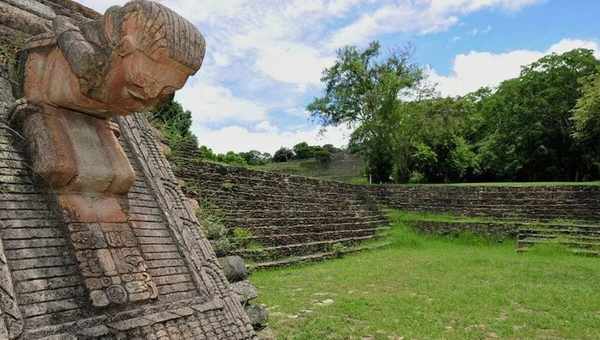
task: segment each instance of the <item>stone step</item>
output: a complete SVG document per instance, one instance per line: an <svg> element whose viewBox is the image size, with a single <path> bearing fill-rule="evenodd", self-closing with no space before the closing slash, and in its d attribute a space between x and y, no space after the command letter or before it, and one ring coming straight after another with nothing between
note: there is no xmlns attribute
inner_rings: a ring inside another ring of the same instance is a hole
<svg viewBox="0 0 600 340"><path fill-rule="evenodd" d="M265 227L286 226L301 225L306 224L310 225L319 224L346 223L385 223L386 219L382 217L343 217L339 218L335 217L327 217L323 218L319 217L305 218L253 218L224 220L224 223L229 227L234 228L238 227L245 228Z"/></svg>
<svg viewBox="0 0 600 340"><path fill-rule="evenodd" d="M376 234L367 236L345 238L332 240L304 243L292 244L269 247L253 250L246 249L237 251L235 253L245 258L257 261L266 261L284 257L297 256L301 256L330 251L332 246L337 243L347 246L351 246L363 241L370 240L377 238Z"/></svg>
<svg viewBox="0 0 600 340"><path fill-rule="evenodd" d="M600 228L596 229L589 228L585 229L563 229L545 228L527 229L519 228L519 235L546 235L544 234L553 235L568 235L566 236L576 235L589 236L593 237L600 238Z"/></svg>
<svg viewBox="0 0 600 340"><path fill-rule="evenodd" d="M374 228L389 225L389 221L383 219L365 223L363 222L357 223L355 222L345 223L315 224L305 224L282 226L269 226L245 228L251 231L254 236L264 236L284 234L303 233L308 233L310 232L315 233L354 229Z"/></svg>
<svg viewBox="0 0 600 340"><path fill-rule="evenodd" d="M263 246L275 246L302 243L306 243L339 239L351 237L359 237L373 235L377 233L389 230L389 227L382 227L380 228L348 230L344 230L323 232L307 233L286 234L262 236L254 236L247 239L253 241L254 241Z"/></svg>
<svg viewBox="0 0 600 340"><path fill-rule="evenodd" d="M593 242L597 241L600 245L600 237L596 236L576 235L570 235L550 233L541 233L537 234L518 234L518 240L534 239L551 240L562 240L571 242L572 241Z"/></svg>
<svg viewBox="0 0 600 340"><path fill-rule="evenodd" d="M295 264L320 261L337 257L337 255L333 252L322 252L308 255L283 258L278 260L270 261L258 262L254 264L250 264L247 266L250 271L252 271L270 268L287 266ZM357 252L379 249L390 245L390 242L380 243L382 244L373 245L357 246L341 252L347 254Z"/></svg>
<svg viewBox="0 0 600 340"><path fill-rule="evenodd" d="M378 207L374 205L368 205L364 202L352 202L342 199L334 202L328 201L315 201L311 202L300 199L291 199L278 197L274 197L268 201L263 201L257 198L233 198L229 199L223 197L216 200L210 199L198 198L198 202L207 202L219 209L226 211L249 210L321 210L325 211L330 210L354 210L377 211Z"/></svg>
<svg viewBox="0 0 600 340"><path fill-rule="evenodd" d="M577 248L567 248L568 251L577 255L587 256L600 257L600 250L581 249ZM518 245L517 248L517 252L524 253L528 252L531 248L531 245L525 244L527 245Z"/></svg>
<svg viewBox="0 0 600 340"><path fill-rule="evenodd" d="M378 212L371 212L367 210L361 210L344 209L340 210L241 210L224 212L223 217L228 220L237 219L262 218L274 219L275 218L296 218L319 217L332 217L341 218L346 217L350 218L357 217L378 217L382 215Z"/></svg>
<svg viewBox="0 0 600 340"><path fill-rule="evenodd" d="M556 241L556 239L550 238L524 238L518 240L517 244L519 249L525 246L530 246L538 244L546 244L555 242L562 245L579 249L588 249L596 251L600 251L600 241L596 242L585 241L571 240L566 239Z"/></svg>
<svg viewBox="0 0 600 340"><path fill-rule="evenodd" d="M298 202L318 204L328 203L335 204L339 204L339 202L359 203L360 201L352 195L339 195L334 193L330 194L320 193L318 187L311 190L305 189L302 191L278 191L270 187L258 188L255 187L244 190L239 189L235 191L211 190L203 188L197 192L198 197L210 200L214 200L218 197L221 201L237 200L271 200L276 202L280 201L289 202ZM319 195L315 195L315 192L319 192Z"/></svg>

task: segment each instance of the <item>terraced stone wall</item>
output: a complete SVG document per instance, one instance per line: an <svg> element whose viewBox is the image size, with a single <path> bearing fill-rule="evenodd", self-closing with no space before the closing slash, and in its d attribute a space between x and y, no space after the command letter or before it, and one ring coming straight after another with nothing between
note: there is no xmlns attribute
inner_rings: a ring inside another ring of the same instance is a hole
<svg viewBox="0 0 600 340"><path fill-rule="evenodd" d="M370 196L367 187L290 175L251 170L244 168L191 160L184 163L180 162L175 171L177 177L185 182L184 189L188 197L196 199L201 203L208 202L216 207L222 213L226 227L233 228L242 227L252 232L252 240L261 245L262 249L241 251L242 255L262 262L288 256L316 256L330 252L333 244L353 245L357 242L374 238L379 230L384 230L388 224L386 219Z"/></svg>
<svg viewBox="0 0 600 340"><path fill-rule="evenodd" d="M370 189L372 196L380 203L393 208L409 211L438 212L457 214L468 216L486 216L502 218L552 220L553 219L586 220L598 220L600 216L600 187L569 185L515 187L499 186L463 186L429 185L407 186L392 185L388 186L375 186Z"/></svg>

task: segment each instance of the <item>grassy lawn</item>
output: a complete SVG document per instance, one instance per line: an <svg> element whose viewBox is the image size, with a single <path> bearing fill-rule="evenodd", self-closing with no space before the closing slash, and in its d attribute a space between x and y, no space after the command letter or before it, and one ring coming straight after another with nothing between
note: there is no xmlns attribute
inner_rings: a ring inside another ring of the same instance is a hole
<svg viewBox="0 0 600 340"><path fill-rule="evenodd" d="M392 246L321 263L255 272L250 279L259 287L260 302L270 306L270 326L279 339L572 339L600 339L600 259L574 256L557 249L539 248L525 254L516 254L513 243L493 244L468 236L452 239L437 238L415 234L404 223L401 215L395 212L393 228L390 237Z"/></svg>
<svg viewBox="0 0 600 340"><path fill-rule="evenodd" d="M456 183L424 184L404 184L411 186L431 185L438 186L478 186L501 187L534 187L557 186L600 186L600 181L574 182L562 182L556 181L554 182L486 182L460 183Z"/></svg>

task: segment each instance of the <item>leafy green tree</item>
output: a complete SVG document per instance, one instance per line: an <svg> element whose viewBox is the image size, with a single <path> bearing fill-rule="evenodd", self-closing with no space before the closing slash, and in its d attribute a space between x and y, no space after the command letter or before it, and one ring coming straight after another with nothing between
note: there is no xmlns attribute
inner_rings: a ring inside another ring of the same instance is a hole
<svg viewBox="0 0 600 340"><path fill-rule="evenodd" d="M228 152L224 154L220 154L217 156L217 160L221 162L229 164L242 165L247 165L247 163L245 159L239 154L233 151L228 151Z"/></svg>
<svg viewBox="0 0 600 340"><path fill-rule="evenodd" d="M321 148L321 149L315 152L314 156L318 163L321 167L326 168L331 164L333 157L332 159L332 154L327 150L323 148Z"/></svg>
<svg viewBox="0 0 600 340"><path fill-rule="evenodd" d="M596 73L583 79L582 80L582 95L578 100L574 111L573 120L575 125L574 136L579 141L595 140L597 141L600 136L600 73Z"/></svg>
<svg viewBox="0 0 600 340"><path fill-rule="evenodd" d="M155 111L150 114L150 119L160 127L165 132L170 135L186 136L191 134L192 116L190 111L184 110L182 106L173 99L171 99L160 106Z"/></svg>
<svg viewBox="0 0 600 340"><path fill-rule="evenodd" d="M269 162L271 158L270 154L266 153L262 153L256 150L252 150L248 152L243 152L239 154L242 158L244 158L247 164L250 165L263 165Z"/></svg>
<svg viewBox="0 0 600 340"><path fill-rule="evenodd" d="M594 56L592 50L576 49L566 53L549 55L523 68L520 77L503 82L494 94L487 98L483 106L484 122L481 127L483 137L478 147L483 170L501 178L524 180L579 180L590 175L589 154L573 137L574 130L572 113L581 95L581 81L596 73L600 63Z"/></svg>
<svg viewBox="0 0 600 340"><path fill-rule="evenodd" d="M172 151L168 158L177 165L182 158L191 157L197 152L197 138L191 133L192 117L191 112L186 110L175 100L171 99L160 106L153 112L149 113L149 118L153 125L158 128L162 136Z"/></svg>
<svg viewBox="0 0 600 340"><path fill-rule="evenodd" d="M293 147L294 155L295 153L295 158L301 160L310 158L314 157L314 148L310 146L305 142L302 142L297 144Z"/></svg>
<svg viewBox="0 0 600 340"><path fill-rule="evenodd" d="M375 182L390 182L393 170L393 132L389 124L393 119L394 113L400 103L402 95L411 90L415 90L423 77L422 72L417 66L409 62L409 53L405 51L391 52L381 59L381 45L377 42L372 42L366 49L361 51L354 47L346 47L338 51L337 60L333 66L325 70L321 80L325 85L325 94L308 105L307 109L324 127L344 124L357 127L351 137L351 144L360 145L360 150L367 163L368 170Z"/></svg>
<svg viewBox="0 0 600 340"><path fill-rule="evenodd" d="M322 146L322 148L328 151L332 154L334 154L342 151L342 150L338 148L331 144L326 144Z"/></svg>
<svg viewBox="0 0 600 340"><path fill-rule="evenodd" d="M286 162L293 159L294 157L294 152L290 149L289 148L281 147L281 148L277 150L273 156L273 161L276 162Z"/></svg>
<svg viewBox="0 0 600 340"><path fill-rule="evenodd" d="M202 159L210 160L215 161L217 160L217 156L213 151L212 149L206 146L203 145L199 147L198 154L199 158Z"/></svg>

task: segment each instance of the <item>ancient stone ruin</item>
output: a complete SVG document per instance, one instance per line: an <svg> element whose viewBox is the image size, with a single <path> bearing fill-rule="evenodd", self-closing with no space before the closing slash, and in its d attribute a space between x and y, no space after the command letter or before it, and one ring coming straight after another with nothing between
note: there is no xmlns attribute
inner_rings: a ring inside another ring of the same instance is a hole
<svg viewBox="0 0 600 340"><path fill-rule="evenodd" d="M191 160L177 160L174 174L184 182L184 191L187 196L212 205L223 215L223 221L229 229L243 228L249 231L251 241L261 247L238 249L236 253L255 262L253 266L257 268L284 265L296 262L316 260L336 256L335 247L346 252L365 249L363 241L374 240L389 228L387 218L379 208L376 201L370 197L368 187L254 170Z"/></svg>
<svg viewBox="0 0 600 340"><path fill-rule="evenodd" d="M0 148L0 339L245 339L254 337L253 330L236 294L232 291L209 243L203 236L193 212L187 204L167 161L163 157L142 112L166 99L200 68L205 48L202 36L193 25L171 10L155 2L138 0L110 8L103 17L68 0L44 1L7 0L0 2L2 40L15 42L22 38L27 42L6 53L1 75ZM12 65L9 78L7 63Z"/></svg>

